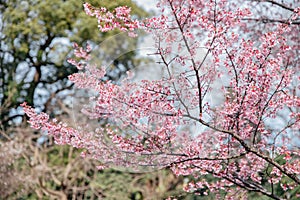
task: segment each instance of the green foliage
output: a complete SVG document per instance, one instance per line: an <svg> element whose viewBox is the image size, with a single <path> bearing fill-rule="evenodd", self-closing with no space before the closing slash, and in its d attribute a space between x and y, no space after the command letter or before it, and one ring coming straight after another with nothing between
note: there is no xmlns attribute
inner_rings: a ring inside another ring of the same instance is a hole
<svg viewBox="0 0 300 200"><path fill-rule="evenodd" d="M2 128L6 129L8 124L15 116L9 116L11 108L16 108L24 101L41 109L47 112L46 103L51 101L54 94L70 88L70 84L67 80L67 76L75 72L75 68L66 62L66 58L69 57L72 50L72 42L76 42L83 46L87 41L93 44L99 44L106 39L119 32L101 33L97 27L97 21L94 17L87 16L83 10L83 2L76 0L31 0L27 1L19 0L11 0L9 1L1 0L0 7L1 19L0 50L0 93L4 94L0 97L1 107L0 121L3 126ZM112 1L105 0L101 1L91 0L86 2L88 2L95 6L105 6L112 9L120 5L127 5L132 7L132 13L137 17L144 17L148 14L129 0L121 1L122 0ZM115 63L132 68L134 56L134 53L129 53ZM101 52L119 48L121 41L115 41L108 47L102 47ZM37 88L47 94L40 96L37 95ZM133 47L137 45L136 41L131 41Z"/></svg>

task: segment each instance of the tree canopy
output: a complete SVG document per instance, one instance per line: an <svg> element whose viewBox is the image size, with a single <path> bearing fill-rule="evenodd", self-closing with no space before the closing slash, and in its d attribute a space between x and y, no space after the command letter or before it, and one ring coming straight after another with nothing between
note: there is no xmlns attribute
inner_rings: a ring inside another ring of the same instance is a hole
<svg viewBox="0 0 300 200"><path fill-rule="evenodd" d="M41 110L46 111L49 104L55 96L63 91L71 88L72 84L67 80L67 76L78 70L66 62L67 57L71 56L72 44L74 42L81 44L88 42L98 45L107 38L120 32L117 31L106 33L102 33L98 31L97 24L97 20L89 16L84 13L81 1L73 0L64 1L62 0L45 1L39 0L26 1L18 0L9 1L1 0L0 9L1 25L0 62L1 66L0 70L1 74L0 88L1 114L1 120L2 128L6 128L15 119L22 116L18 107L21 102L26 101L30 104L35 106ZM137 18L148 16L145 11L129 0L123 1L106 1L87 1L97 6L105 6L112 9L119 5L126 5L131 6L134 14ZM129 68L133 67L132 59L134 55L134 52L121 57L114 62L116 68L121 64ZM118 47L122 41L111 41L110 46L102 46L102 51L107 51ZM137 45L135 41L131 40L132 45Z"/></svg>
<svg viewBox="0 0 300 200"><path fill-rule="evenodd" d="M81 71L68 77L79 88L93 89L95 95L88 107L84 107L84 113L91 119L107 119L109 123L91 130L86 128L90 125L74 127L50 118L46 113L38 113L24 101L22 105L33 128L45 130L54 137L56 143L85 149L83 155L101 161L100 169L113 166L118 166L131 170L139 170L163 168L171 168L176 175L190 175L196 178L187 184L185 190L201 195L211 194L220 199L246 199L254 194L274 199L299 198L300 177L299 158L300 116L299 109L300 105L299 88L295 81L299 81L299 23L300 9L297 1L282 2L272 1L206 1L162 0L157 2L160 10L160 15L141 21L131 16L129 7L118 7L113 10L95 7L88 3L84 4L86 13L98 19L100 30L105 33L115 29L124 31L133 36L135 29L147 30L155 40L155 50L151 55L156 57L157 61L166 73L159 80L143 80L135 83L129 75L120 85L110 81L103 81L106 71L105 66L96 66L89 63L91 49L88 44L85 49L75 44L74 51L78 59L68 60ZM212 104L216 94L212 94L215 80L224 79L219 95L224 99L218 104ZM198 54L203 49L203 55Z"/></svg>

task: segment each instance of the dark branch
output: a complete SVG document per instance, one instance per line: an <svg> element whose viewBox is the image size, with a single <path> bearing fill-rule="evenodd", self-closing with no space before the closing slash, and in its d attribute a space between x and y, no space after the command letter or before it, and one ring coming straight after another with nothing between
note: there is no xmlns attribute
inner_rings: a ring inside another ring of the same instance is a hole
<svg viewBox="0 0 300 200"><path fill-rule="evenodd" d="M300 25L300 21L291 21L279 19L275 19L261 18L244 18L241 20L248 21L252 21L266 23L278 23L287 24Z"/></svg>

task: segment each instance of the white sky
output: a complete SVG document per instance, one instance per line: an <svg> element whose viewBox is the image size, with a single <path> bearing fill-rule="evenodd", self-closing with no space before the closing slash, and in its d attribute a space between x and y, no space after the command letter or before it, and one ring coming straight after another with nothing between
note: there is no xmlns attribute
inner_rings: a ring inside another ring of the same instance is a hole
<svg viewBox="0 0 300 200"><path fill-rule="evenodd" d="M142 7L147 11L150 11L158 9L156 7L156 5L157 1L155 0L133 0L136 4Z"/></svg>

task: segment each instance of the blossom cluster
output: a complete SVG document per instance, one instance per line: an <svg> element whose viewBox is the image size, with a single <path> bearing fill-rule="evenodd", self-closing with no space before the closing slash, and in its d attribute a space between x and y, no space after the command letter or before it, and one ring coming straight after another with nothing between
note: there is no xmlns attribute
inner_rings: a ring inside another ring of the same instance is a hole
<svg viewBox="0 0 300 200"><path fill-rule="evenodd" d="M103 7L99 8L94 8L91 4L87 3L82 4L87 15L91 16L95 16L98 20L98 26L100 31L103 32L107 32L114 29L118 28L119 30L124 32L128 30L129 36L135 36L134 31L136 29L140 26L138 20L135 20L131 19L131 15L130 14L131 8L125 6L117 7L111 12L107 10L107 9Z"/></svg>

